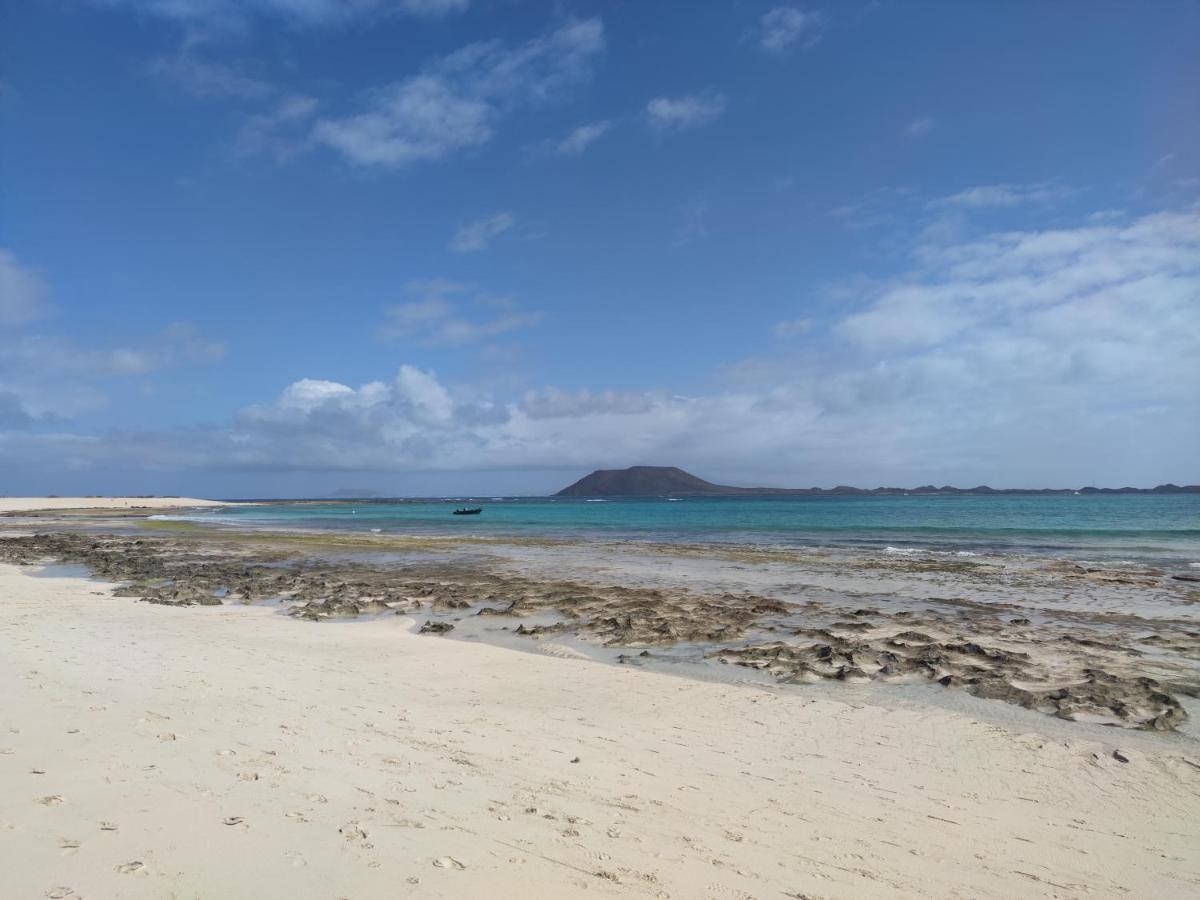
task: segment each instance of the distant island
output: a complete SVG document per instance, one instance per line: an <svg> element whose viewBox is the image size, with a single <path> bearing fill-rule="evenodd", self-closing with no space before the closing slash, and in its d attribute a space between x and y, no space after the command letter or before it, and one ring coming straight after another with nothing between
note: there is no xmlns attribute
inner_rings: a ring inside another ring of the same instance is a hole
<svg viewBox="0 0 1200 900"><path fill-rule="evenodd" d="M363 499L382 499L385 495L367 488L340 488L324 496L328 499L348 499L352 500Z"/></svg>
<svg viewBox="0 0 1200 900"><path fill-rule="evenodd" d="M845 486L830 488L793 488L739 487L714 484L675 467L633 466L617 470L597 470L559 491L553 496L568 497L703 496L836 495L915 495L1066 494L1161 494L1200 493L1200 485L1181 486L1166 484L1151 488L1104 488L1092 487L1053 489L997 489L984 485L967 488L926 485L913 488L881 487L868 489Z"/></svg>

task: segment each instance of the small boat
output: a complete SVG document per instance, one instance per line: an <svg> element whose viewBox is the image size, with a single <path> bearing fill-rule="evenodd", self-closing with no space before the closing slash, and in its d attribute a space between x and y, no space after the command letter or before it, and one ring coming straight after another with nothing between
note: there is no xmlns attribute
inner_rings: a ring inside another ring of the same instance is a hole
<svg viewBox="0 0 1200 900"><path fill-rule="evenodd" d="M482 511L482 507L463 507L454 510L452 515L479 515Z"/></svg>

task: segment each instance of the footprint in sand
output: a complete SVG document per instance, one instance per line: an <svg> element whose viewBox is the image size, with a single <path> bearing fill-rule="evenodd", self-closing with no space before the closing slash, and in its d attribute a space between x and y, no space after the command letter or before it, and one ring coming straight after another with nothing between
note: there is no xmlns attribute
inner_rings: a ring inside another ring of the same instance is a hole
<svg viewBox="0 0 1200 900"><path fill-rule="evenodd" d="M241 827L244 829L249 827L244 822L244 818L241 816L231 816L223 818L222 823L227 826Z"/></svg>
<svg viewBox="0 0 1200 900"><path fill-rule="evenodd" d="M119 874L135 874L145 871L145 864L140 861L132 861L116 866L115 869Z"/></svg>
<svg viewBox="0 0 1200 900"><path fill-rule="evenodd" d="M81 846L80 842L76 840L63 838L58 842L63 856L73 855Z"/></svg>
<svg viewBox="0 0 1200 900"><path fill-rule="evenodd" d="M168 742L172 742L177 739L175 734L170 732L164 732L157 735L158 741Z"/></svg>
<svg viewBox="0 0 1200 900"><path fill-rule="evenodd" d="M37 801L39 804L49 806L63 804L65 798L60 795L50 795L44 797L38 798Z"/></svg>
<svg viewBox="0 0 1200 900"><path fill-rule="evenodd" d="M465 870L466 866L462 863L452 857L445 856L433 860L433 866L440 868L448 868L458 870Z"/></svg>
<svg viewBox="0 0 1200 900"><path fill-rule="evenodd" d="M51 900L64 900L67 898L78 896L72 888L63 886L59 886L46 891L45 896Z"/></svg>
<svg viewBox="0 0 1200 900"><path fill-rule="evenodd" d="M110 832L118 832L118 827L116 824L106 821L102 821L100 824L100 830Z"/></svg>
<svg viewBox="0 0 1200 900"><path fill-rule="evenodd" d="M719 883L712 883L707 886L708 896L721 897L728 897L734 900L754 900L752 895L738 888Z"/></svg>

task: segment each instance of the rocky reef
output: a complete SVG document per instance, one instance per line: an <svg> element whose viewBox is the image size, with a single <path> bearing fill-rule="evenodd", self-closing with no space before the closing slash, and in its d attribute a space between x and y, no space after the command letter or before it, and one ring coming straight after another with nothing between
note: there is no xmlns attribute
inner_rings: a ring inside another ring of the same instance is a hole
<svg viewBox="0 0 1200 900"><path fill-rule="evenodd" d="M312 621L395 614L427 615L421 633L447 635L467 616L492 621L490 626L536 642L571 634L604 647L693 653L713 662L759 670L786 684L823 680L892 682L927 681L1066 718L1148 730L1172 730L1187 717L1179 698L1200 696L1200 632L1186 620L1144 620L1134 616L1041 615L1036 623L1004 606L963 599L936 598L900 609L891 599L776 597L746 591L718 593L525 577L483 561L420 562L386 561L344 554L325 559L317 549L280 551L248 542L65 532L0 538L0 561L29 565L53 561L85 565L97 577L120 584L115 594L169 607L272 603L291 616ZM1117 584L1142 585L1150 573L1101 576ZM1095 579L1097 573L1066 567L1053 577Z"/></svg>

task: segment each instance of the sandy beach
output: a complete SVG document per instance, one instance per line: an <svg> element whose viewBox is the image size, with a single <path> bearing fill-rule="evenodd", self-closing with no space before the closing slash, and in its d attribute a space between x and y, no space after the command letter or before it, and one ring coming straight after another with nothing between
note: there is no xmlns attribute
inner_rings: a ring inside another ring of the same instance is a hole
<svg viewBox="0 0 1200 900"><path fill-rule="evenodd" d="M891 702L887 687L867 683L778 684L741 665L719 666L719 680L596 662L565 639L526 637L527 652L417 630L426 621L458 621L460 635L473 611L446 601L464 585L443 579L443 593L421 605L371 616L358 599L356 612L310 621L276 602L193 602L199 594L125 590L72 569L0 563L0 676L7 686L0 725L0 859L13 897L739 897L1192 897L1200 890L1200 748L1189 734L1064 721L1012 704L945 690L958 703ZM519 547L500 569L479 563L477 546L460 565L511 580L514 565L534 583L549 571L610 585L618 578L647 591L685 580L719 588L722 568L747 563L679 554L669 564L576 553L572 570L561 548ZM203 560L240 571L244 591L260 577L238 545L150 533L111 541L113 561L155 573L153 559L166 560L211 595ZM331 592L352 583L371 593L369 569L321 569L317 558L303 558ZM916 594L932 575L910 567L854 576ZM762 562L756 589L778 594L796 563ZM1162 593L1162 586L1086 582L1100 602L1111 589ZM988 573L989 582L1038 603L1036 572L1017 588ZM639 595L595 587L593 602L641 603ZM682 610L674 593L666 598L677 628L703 603ZM738 622L740 601L718 611L726 625Z"/></svg>
<svg viewBox="0 0 1200 900"><path fill-rule="evenodd" d="M0 497L0 515L52 510L88 510L94 512L124 510L158 510L217 507L231 505L226 502L184 497Z"/></svg>

